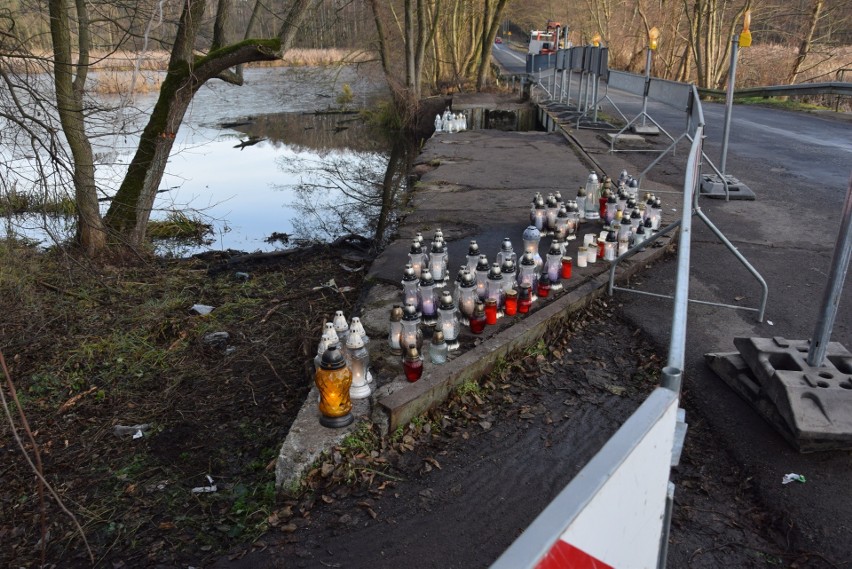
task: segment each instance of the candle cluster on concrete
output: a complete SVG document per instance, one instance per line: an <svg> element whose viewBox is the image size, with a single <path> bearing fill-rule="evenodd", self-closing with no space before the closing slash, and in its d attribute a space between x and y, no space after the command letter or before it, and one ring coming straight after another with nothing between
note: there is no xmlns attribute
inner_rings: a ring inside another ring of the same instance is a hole
<svg viewBox="0 0 852 569"><path fill-rule="evenodd" d="M456 113L452 113L447 106L443 114L436 115L434 122L435 134L446 133L451 133L463 131L467 129L467 116L462 112Z"/></svg>
<svg viewBox="0 0 852 569"><path fill-rule="evenodd" d="M623 170L616 181L591 171L574 199L564 200L558 191L546 193L536 192L530 203L529 224L521 233L522 247L516 251L510 237L505 237L492 259L476 240L469 241L466 255L453 276L448 272L449 252L441 230L437 228L429 247L425 247L423 235L418 233L412 241L402 279L402 301L390 311L388 343L391 353L401 356L406 379L417 382L425 365L440 365L447 361L460 346L465 334L482 334L501 320L529 313L540 302L547 302L565 288L564 281L573 277L575 270L583 270L600 260L614 261L634 246L641 245L659 228L661 221L661 200L650 194L638 196L638 182ZM539 249L544 236L552 238L545 245L546 254ZM352 341L349 350L359 350L358 341ZM356 368L353 383L357 384L360 371ZM424 347L424 334L432 339ZM347 334L343 327L338 326L340 334ZM581 236L583 243L573 244Z"/></svg>

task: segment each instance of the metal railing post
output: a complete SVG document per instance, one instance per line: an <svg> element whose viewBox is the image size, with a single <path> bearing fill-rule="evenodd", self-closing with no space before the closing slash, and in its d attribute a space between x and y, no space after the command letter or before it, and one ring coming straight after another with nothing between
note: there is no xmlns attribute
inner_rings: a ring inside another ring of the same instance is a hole
<svg viewBox="0 0 852 569"><path fill-rule="evenodd" d="M829 278L823 297L819 316L809 348L807 362L809 366L816 367L822 366L833 327L852 251L852 175L850 179L842 212L841 224L833 255Z"/></svg>
<svg viewBox="0 0 852 569"><path fill-rule="evenodd" d="M720 170L723 177L727 174L726 169L726 162L730 129L732 111L736 76L736 68L739 42L736 36L732 40L731 58L729 69L729 76L726 95L726 101L721 155Z"/></svg>

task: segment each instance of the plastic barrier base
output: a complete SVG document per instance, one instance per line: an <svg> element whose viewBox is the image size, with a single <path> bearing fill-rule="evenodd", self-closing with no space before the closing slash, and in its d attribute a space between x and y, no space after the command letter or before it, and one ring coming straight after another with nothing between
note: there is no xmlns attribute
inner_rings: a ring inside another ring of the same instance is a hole
<svg viewBox="0 0 852 569"><path fill-rule="evenodd" d="M707 197L717 199L726 199L725 185L721 179L717 176L702 176L701 189L701 195ZM734 200L755 200L756 196L750 188L733 176L725 176L728 185L729 199Z"/></svg>

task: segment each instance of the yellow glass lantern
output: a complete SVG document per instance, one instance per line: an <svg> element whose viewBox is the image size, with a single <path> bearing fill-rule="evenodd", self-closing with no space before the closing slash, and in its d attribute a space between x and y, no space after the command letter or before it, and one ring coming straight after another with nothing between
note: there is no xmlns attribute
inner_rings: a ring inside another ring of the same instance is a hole
<svg viewBox="0 0 852 569"><path fill-rule="evenodd" d="M653 27L648 31L649 45L650 50L656 50L658 46L658 41L660 36L660 32L657 27Z"/></svg>
<svg viewBox="0 0 852 569"><path fill-rule="evenodd" d="M591 42L594 47L599 47L602 39L600 34L596 34L591 38Z"/></svg>
<svg viewBox="0 0 852 569"><path fill-rule="evenodd" d="M337 344L331 346L324 352L315 375L315 382L320 392L319 410L321 414L320 423L324 426L330 428L339 428L347 426L353 422L354 418L351 412L352 406L350 395L350 389L352 381L352 373L347 366Z"/></svg>
<svg viewBox="0 0 852 569"><path fill-rule="evenodd" d="M750 32L750 27L751 15L750 10L745 12L743 23L743 29L739 37L738 43L740 47L750 47L752 40Z"/></svg>

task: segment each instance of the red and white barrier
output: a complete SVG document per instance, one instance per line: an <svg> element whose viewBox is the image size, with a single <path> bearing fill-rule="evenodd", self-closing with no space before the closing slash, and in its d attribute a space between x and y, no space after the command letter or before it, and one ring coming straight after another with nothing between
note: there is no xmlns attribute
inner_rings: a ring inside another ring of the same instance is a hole
<svg viewBox="0 0 852 569"><path fill-rule="evenodd" d="M678 397L675 392L658 387L593 458L493 565L490 569L649 569L658 567L677 417Z"/></svg>

